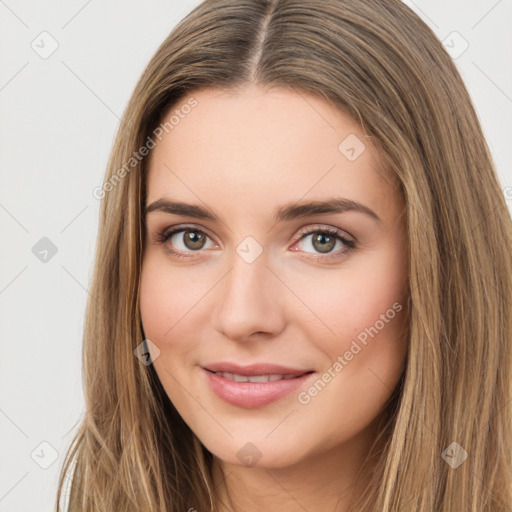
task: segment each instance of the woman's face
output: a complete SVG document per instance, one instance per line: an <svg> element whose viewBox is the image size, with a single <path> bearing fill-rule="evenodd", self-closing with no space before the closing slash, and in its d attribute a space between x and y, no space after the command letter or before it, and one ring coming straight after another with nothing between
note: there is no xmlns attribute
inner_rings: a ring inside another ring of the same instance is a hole
<svg viewBox="0 0 512 512"><path fill-rule="evenodd" d="M377 153L354 120L315 96L283 89L265 90L251 86L235 94L205 88L180 101L165 118L175 115L150 155L147 186L145 248L142 267L140 305L144 332L153 355L155 370L176 409L208 450L228 464L282 468L342 449L364 436L369 440L375 433L372 426L397 384L404 365L407 291L407 247L400 195L380 164Z"/></svg>

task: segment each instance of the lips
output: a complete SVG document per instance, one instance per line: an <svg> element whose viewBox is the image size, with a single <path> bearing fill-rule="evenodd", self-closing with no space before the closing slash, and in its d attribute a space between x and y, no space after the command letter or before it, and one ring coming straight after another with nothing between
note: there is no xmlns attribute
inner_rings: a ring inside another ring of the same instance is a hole
<svg viewBox="0 0 512 512"><path fill-rule="evenodd" d="M250 408L260 407L280 399L302 386L315 373L311 370L293 368L267 363L255 364L243 366L227 362L208 364L203 370L208 385L213 392L224 401L237 407Z"/></svg>
<svg viewBox="0 0 512 512"><path fill-rule="evenodd" d="M226 379L236 382L273 382L281 380L287 380L292 379L298 377L295 375L271 374L255 375L246 375L227 372L212 372L217 375Z"/></svg>

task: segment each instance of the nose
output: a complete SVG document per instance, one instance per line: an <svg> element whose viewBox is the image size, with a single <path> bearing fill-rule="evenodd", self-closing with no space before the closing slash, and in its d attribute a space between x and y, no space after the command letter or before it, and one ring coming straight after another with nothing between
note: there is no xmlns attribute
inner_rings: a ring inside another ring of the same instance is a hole
<svg viewBox="0 0 512 512"><path fill-rule="evenodd" d="M283 285L268 266L268 262L264 251L255 261L248 263L235 252L232 259L232 267L217 288L216 307L214 315L215 328L225 336L236 341L247 341L255 339L251 335L257 333L270 339L277 335L284 329L285 319L283 304L285 297Z"/></svg>

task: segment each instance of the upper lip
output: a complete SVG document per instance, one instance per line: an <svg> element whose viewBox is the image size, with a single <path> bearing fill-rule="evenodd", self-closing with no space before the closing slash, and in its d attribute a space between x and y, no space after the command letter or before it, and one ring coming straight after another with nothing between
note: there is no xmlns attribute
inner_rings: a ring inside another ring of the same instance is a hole
<svg viewBox="0 0 512 512"><path fill-rule="evenodd" d="M244 366L228 362L218 362L205 365L203 368L215 372L225 372L247 376L264 375L301 375L313 370L301 369L287 367L270 363L257 363Z"/></svg>

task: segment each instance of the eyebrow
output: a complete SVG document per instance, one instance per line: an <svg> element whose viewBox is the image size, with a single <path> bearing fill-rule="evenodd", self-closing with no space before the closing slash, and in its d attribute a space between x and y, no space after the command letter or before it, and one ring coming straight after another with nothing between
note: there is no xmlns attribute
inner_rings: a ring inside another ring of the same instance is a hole
<svg viewBox="0 0 512 512"><path fill-rule="evenodd" d="M294 219L323 214L340 213L352 211L361 213L366 215L378 222L382 221L380 217L370 208L356 201L340 197L334 197L326 200L288 203L275 209L274 214L274 221L289 221ZM162 197L144 208L144 216L155 211L207 220L215 222L219 221L218 217L209 210L201 206L170 200Z"/></svg>

